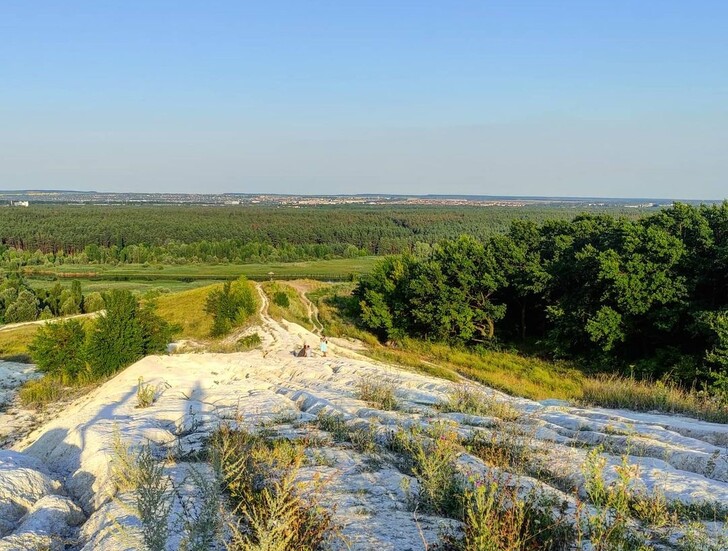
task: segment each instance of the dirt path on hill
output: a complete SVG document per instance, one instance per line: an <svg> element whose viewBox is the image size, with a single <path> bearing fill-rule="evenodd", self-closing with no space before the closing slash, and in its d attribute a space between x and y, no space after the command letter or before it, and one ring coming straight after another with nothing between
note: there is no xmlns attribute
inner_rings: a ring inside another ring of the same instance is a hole
<svg viewBox="0 0 728 551"><path fill-rule="evenodd" d="M304 281L298 280L287 281L286 283L295 290L297 291L307 309L307 315L314 329L314 334L322 334L324 330L323 324L320 322L319 317L318 307L308 298L306 293L315 289L315 286Z"/></svg>

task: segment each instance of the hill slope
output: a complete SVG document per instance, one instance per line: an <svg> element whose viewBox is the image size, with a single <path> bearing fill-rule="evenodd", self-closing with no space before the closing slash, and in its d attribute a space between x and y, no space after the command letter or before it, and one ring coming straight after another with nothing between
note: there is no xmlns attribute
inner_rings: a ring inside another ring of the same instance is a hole
<svg viewBox="0 0 728 551"><path fill-rule="evenodd" d="M422 480L399 459L390 434L416 426L426 432L445 425L461 439L477 437L513 452L525 448L514 463L459 449L455 462L458 470L471 479L512 472L523 492L534 487L563 503L566 510L574 512L585 497L583 468L590 450L600 445L605 464L600 468L607 483L618 478L623 460L634 467L631 486L695 513L716 546L717 538L709 532L723 529L722 517L715 519L716 504L728 504L728 426L679 417L614 410L574 408L562 404L514 398L475 384L455 383L404 371L360 356L353 350L331 344L329 357L298 358L292 354L306 341L316 347L319 337L296 325L272 320L263 309L258 330L263 342L261 348L237 354L187 354L147 357L70 406L62 416L44 425L10 450L0 452L0 549L31 549L41 545L62 549L64 544L87 551L140 548L131 492L120 488L112 467L119 459L119 441L128 445L148 443L175 487L171 500L169 549L179 549L185 534L174 513L183 514L199 497L199 487L189 483L193 472L209 475L208 466L195 455L220 423L306 440L308 460L297 474L301 483L315 481L321 491L321 504L339 525L331 546L335 549L418 550L437 541L444 527L457 532L460 523L439 510L412 510L412 498L422 487ZM682 529L655 531L655 548L677 548ZM139 409L137 393L139 378L156 390L156 402ZM370 434L371 443L364 447L337 439L336 430ZM394 390L397 410L383 410L376 402L376 390ZM478 410L457 411L456 397L478 397ZM320 422L324 419L342 421L341 425Z"/></svg>

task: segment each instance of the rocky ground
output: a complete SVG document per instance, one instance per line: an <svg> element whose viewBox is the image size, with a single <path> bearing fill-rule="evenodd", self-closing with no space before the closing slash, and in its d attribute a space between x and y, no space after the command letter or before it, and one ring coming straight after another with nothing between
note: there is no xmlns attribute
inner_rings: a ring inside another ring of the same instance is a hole
<svg viewBox="0 0 728 551"><path fill-rule="evenodd" d="M120 441L130 445L150 442L167 475L175 482L168 549L180 547L179 514L194 504L199 487L189 482L195 474L206 476L207 467L194 456L221 422L290 435L309 433L320 437L299 477L320 482L323 505L331 510L338 527L333 549L421 550L435 543L444 528L457 529L457 522L436 515L413 512L405 487L417 485L397 464L328 437L312 423L323 413L341 415L349 427L368 427L379 436L403 426L427 427L445 421L465 438L476 430L497 438L505 426L497 412L506 412L509 425L529 447L528 469L518 473L522 484L541 487L573 505L584 480L582 468L590 449L600 445L606 462L604 473L607 481L615 479L623 460L634 466L634 486L695 511L715 548L725 519L710 512L728 504L728 427L681 417L594 408L581 408L554 401L538 402L510 397L484 387L469 384L495 405L492 416L442 412L439 406L462 386L372 361L340 343L331 345L329 357L297 358L292 354L305 341L315 346L319 338L297 325L276 322L263 313L259 332L264 345L249 352L230 354L177 354L145 358L69 406L59 415L0 453L0 550L51 549L115 550L140 548L135 536L136 516L129 496L117 491L111 468ZM358 398L361 381L388 381L396 387L397 411L383 411ZM490 468L480 459L464 452L457 460L462 471L474 475L485 473ZM156 390L156 400L150 407L138 408L137 387L140 378ZM669 548L678 546L681 533L665 534L657 547Z"/></svg>

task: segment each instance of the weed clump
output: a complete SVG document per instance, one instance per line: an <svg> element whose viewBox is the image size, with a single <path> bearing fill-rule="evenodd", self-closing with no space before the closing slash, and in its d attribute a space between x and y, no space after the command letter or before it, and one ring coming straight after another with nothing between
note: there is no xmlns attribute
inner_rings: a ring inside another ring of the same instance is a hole
<svg viewBox="0 0 728 551"><path fill-rule="evenodd" d="M261 436L223 426L213 436L211 442L211 454L213 467L218 473L226 492L231 510L235 520L229 523L231 541L228 548L234 551L264 550L269 551L285 551L293 549L304 551L314 551L320 549L330 538L334 527L331 515L319 505L316 491L303 492L296 477L305 459L304 446L285 439L266 439Z"/></svg>
<svg viewBox="0 0 728 551"><path fill-rule="evenodd" d="M357 398L366 402L372 406L384 410L398 410L399 406L395 390L395 385L393 381L376 381L369 378L361 378L357 385Z"/></svg>
<svg viewBox="0 0 728 551"><path fill-rule="evenodd" d="M448 394L447 399L439 404L440 411L447 412L456 412L479 416L490 416L511 421L519 418L519 412L506 402L497 400L494 398L469 386L463 384L456 387Z"/></svg>
<svg viewBox="0 0 728 551"><path fill-rule="evenodd" d="M458 518L462 509L463 484L456 466L456 460L462 451L457 433L450 427L441 422L432 426L428 431L415 427L400 429L391 436L390 448L401 455L403 468L417 479L418 485L417 490L411 497L414 508Z"/></svg>

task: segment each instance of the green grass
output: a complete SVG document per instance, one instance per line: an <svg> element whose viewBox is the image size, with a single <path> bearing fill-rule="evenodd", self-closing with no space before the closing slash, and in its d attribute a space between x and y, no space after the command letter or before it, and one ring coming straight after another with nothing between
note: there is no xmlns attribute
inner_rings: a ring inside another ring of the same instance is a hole
<svg viewBox="0 0 728 551"><path fill-rule="evenodd" d="M180 328L180 332L174 336L179 339L190 339L198 341L209 342L216 340L211 337L213 322L213 317L204 311L208 295L213 290L220 287L219 283L175 293L164 294L154 298L157 313L164 319ZM249 282L250 286L254 284Z"/></svg>
<svg viewBox="0 0 728 551"><path fill-rule="evenodd" d="M319 317L329 335L356 338L368 344L367 355L377 360L397 364L430 375L456 381L462 376L508 393L538 400L549 398L573 399L581 397L582 374L567 364L551 362L508 352L480 351L413 339L404 339L396 348L382 346L373 335L357 327L351 308L351 298L352 284L327 285L307 295L319 307Z"/></svg>
<svg viewBox="0 0 728 551"><path fill-rule="evenodd" d="M684 414L705 420L722 423L728 422L728 404L721 403L717 398L693 391L686 391L674 385L659 382L655 383L616 376L600 376L583 380L583 403L615 408L625 408L641 411L659 411L678 414Z"/></svg>
<svg viewBox="0 0 728 551"><path fill-rule="evenodd" d="M212 280L197 280L188 282L172 279L166 280L144 281L115 281L93 280L81 279L82 293L87 294L93 292L102 292L115 289L129 290L143 295L150 291L166 293L174 293L210 285L218 281ZM28 282L30 286L36 289L48 289L54 286L58 283L64 288L70 288L72 279L71 278L65 279L29 278Z"/></svg>
<svg viewBox="0 0 728 551"><path fill-rule="evenodd" d="M310 330L314 328L309 318L308 311L299 293L293 288L285 283L276 281L270 282L262 283L262 287L269 300L269 306L268 311L270 316L279 321L284 319L302 326ZM275 297L277 293L283 293L288 300L288 306L282 306L276 303Z"/></svg>
<svg viewBox="0 0 728 551"><path fill-rule="evenodd" d="M30 362L30 359L27 347L32 341L40 326L38 325L29 325L6 330L0 330L0 360L13 361Z"/></svg>
<svg viewBox="0 0 728 551"><path fill-rule="evenodd" d="M220 285L216 284L197 288L177 293L161 295L155 299L157 313L168 322L178 326L182 329L176 338L198 340L202 341L209 340L213 322L213 317L205 312L205 304L209 293Z"/></svg>
<svg viewBox="0 0 728 551"><path fill-rule="evenodd" d="M211 279L237 279L241 274L251 279L266 279L271 271L278 277L290 278L345 279L351 274L359 274L369 272L378 258L372 256L349 259L339 259L285 263L217 264L148 265L137 264L113 265L91 264L69 264L58 266L26 267L23 272L28 276L45 277L68 277L80 279L94 278L99 279L138 279L152 281Z"/></svg>

